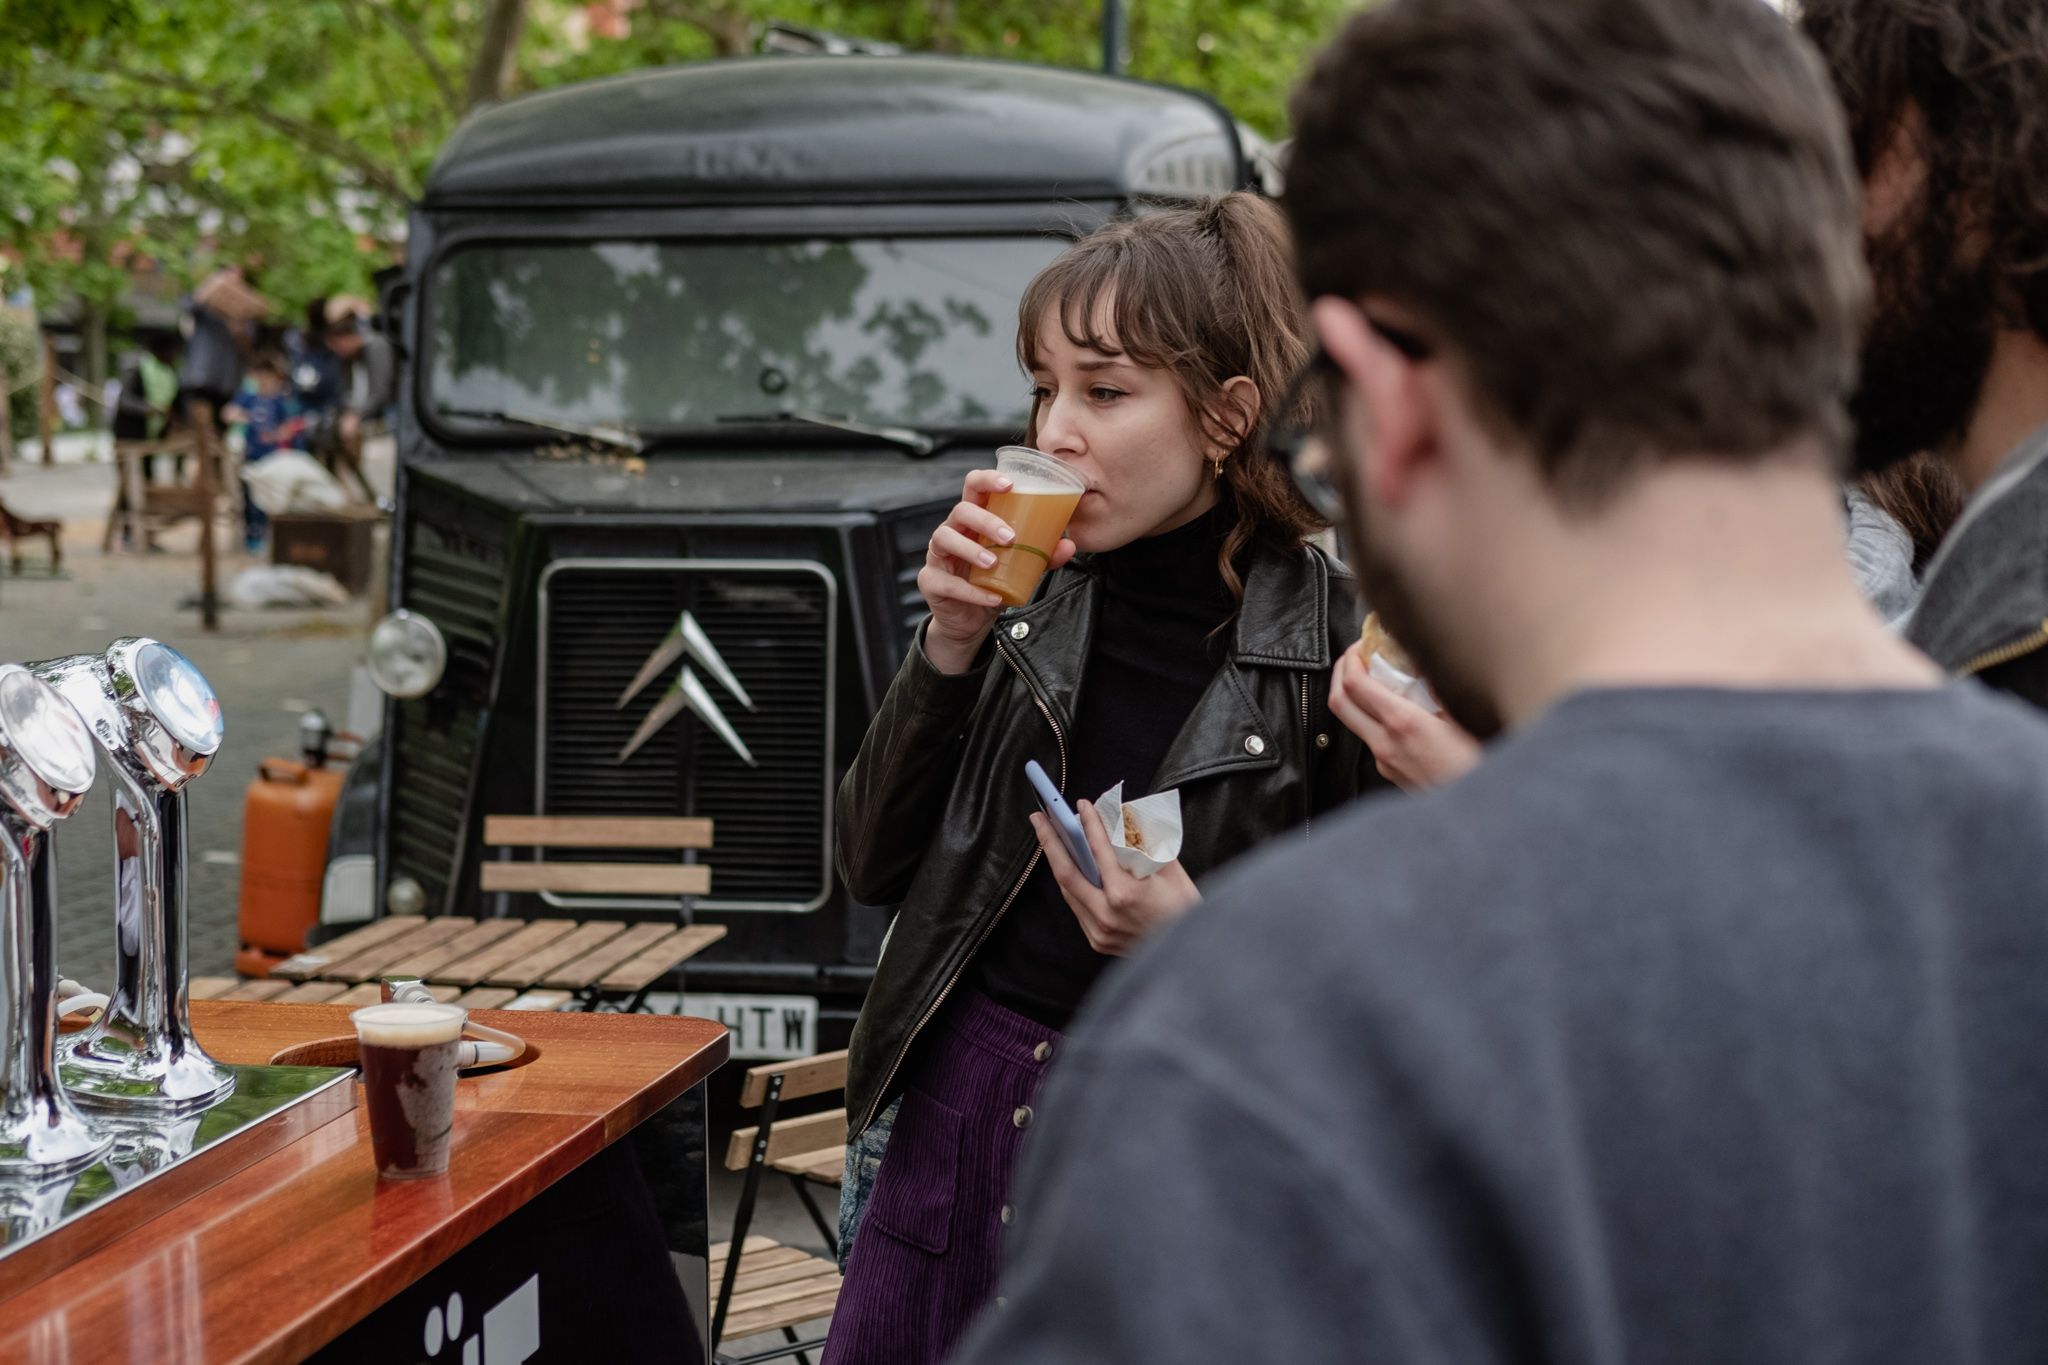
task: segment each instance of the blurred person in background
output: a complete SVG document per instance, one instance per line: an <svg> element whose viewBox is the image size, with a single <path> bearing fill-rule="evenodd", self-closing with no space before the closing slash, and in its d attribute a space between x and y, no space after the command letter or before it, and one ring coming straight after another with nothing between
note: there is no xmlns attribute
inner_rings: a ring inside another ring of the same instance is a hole
<svg viewBox="0 0 2048 1365"><path fill-rule="evenodd" d="M208 420L218 425L220 412L240 390L246 357L255 344L257 326L271 311L267 300L248 283L238 269L226 266L207 277L192 293L185 316L187 332L185 353L179 375L182 401L203 406Z"/></svg>
<svg viewBox="0 0 2048 1365"><path fill-rule="evenodd" d="M1923 572L1962 508L1962 486L1951 468L1938 457L1924 452L1854 479L1845 494L1848 523L1848 555L1858 586L1893 628L1902 628L1920 599Z"/></svg>
<svg viewBox="0 0 2048 1365"><path fill-rule="evenodd" d="M169 337L160 336L126 354L119 368L117 396L114 409L113 434L117 441L158 441L168 432L177 407L179 388L176 367L176 345ZM146 484L156 481L159 456L153 453L142 456L142 476ZM127 538L125 524L120 534L125 546Z"/></svg>
<svg viewBox="0 0 2048 1365"><path fill-rule="evenodd" d="M1353 17L1296 96L1286 203L1323 353L1324 434L1361 589L1459 723L1498 738L1465 778L1407 800L1373 802L1238 863L1099 988L1074 1025L1026 1148L1002 1296L960 1357L970 1365L1141 1365L1192 1360L1990 1365L2039 1359L2048 1331L2048 1166L2037 1157L2048 1114L2048 931L2038 869L2048 862L2048 719L1982 688L1957 686L1888 629L1851 580L1841 535L1849 398L1868 293L1849 140L1817 59L1788 23L1751 0L1392 0Z"/></svg>
<svg viewBox="0 0 2048 1365"><path fill-rule="evenodd" d="M1892 0L1801 0L1799 23L1820 48L1847 113L1854 154L1865 183L1863 226L1877 302L1863 346L1861 383L1852 404L1859 466L1872 471L1927 450L1949 465L1969 500L1931 565L1905 635L1944 668L2048 707L2048 463L2048 7L2039 0L1958 0L1907 4Z"/></svg>
<svg viewBox="0 0 2048 1365"><path fill-rule="evenodd" d="M283 356L274 350L259 350L249 364L248 374L233 403L222 410L226 419L244 426L244 466L257 464L281 449L302 448L307 424L298 396L289 381L289 368ZM243 503L245 518L245 550L254 555L263 549L269 520L251 494L245 477Z"/></svg>
<svg viewBox="0 0 2048 1365"><path fill-rule="evenodd" d="M367 500L374 501L375 495L361 464L366 424L385 421L396 398L397 367L389 341L373 327L370 305L362 299L344 295L323 301L326 323L324 338L343 366L338 402L331 429L323 428L313 449L334 473L351 475Z"/></svg>

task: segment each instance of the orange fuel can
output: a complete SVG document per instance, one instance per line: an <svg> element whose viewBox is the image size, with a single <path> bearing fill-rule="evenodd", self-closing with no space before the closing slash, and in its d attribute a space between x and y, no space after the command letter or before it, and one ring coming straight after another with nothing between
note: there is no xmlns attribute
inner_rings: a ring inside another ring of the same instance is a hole
<svg viewBox="0 0 2048 1365"><path fill-rule="evenodd" d="M304 948L309 929L318 921L331 824L344 782L342 769L326 765L328 732L323 717L316 732L309 715L305 762L266 757L245 794L239 913L240 950L235 961L236 970L246 976L265 977L274 965Z"/></svg>

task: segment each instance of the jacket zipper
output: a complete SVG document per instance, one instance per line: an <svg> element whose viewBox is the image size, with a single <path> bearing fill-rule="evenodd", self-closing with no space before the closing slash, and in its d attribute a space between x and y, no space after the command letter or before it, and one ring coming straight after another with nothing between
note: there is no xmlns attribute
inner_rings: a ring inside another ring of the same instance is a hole
<svg viewBox="0 0 2048 1365"><path fill-rule="evenodd" d="M2017 640L1979 655L1965 663L1958 672L1958 676L1971 676L1986 669L2006 664L2048 645L2048 621L2044 621L2039 627Z"/></svg>
<svg viewBox="0 0 2048 1365"><path fill-rule="evenodd" d="M969 963L1020 894L1044 854L1034 851L1025 869L973 943L968 954L947 981L939 994L905 1039L861 1125L864 1132L874 1121L891 1084L916 1039L949 997ZM1067 781L1067 756L1063 734L1049 707L1039 696L1020 667L998 643L997 652L1014 669L1053 733L1058 751L1059 769L1058 787L1063 791Z"/></svg>
<svg viewBox="0 0 2048 1365"><path fill-rule="evenodd" d="M1312 729L1310 678L1306 671L1300 675L1301 685L1301 712L1304 747L1303 754L1303 771L1307 778L1304 788L1304 832L1307 836L1312 830L1314 791L1315 754Z"/></svg>

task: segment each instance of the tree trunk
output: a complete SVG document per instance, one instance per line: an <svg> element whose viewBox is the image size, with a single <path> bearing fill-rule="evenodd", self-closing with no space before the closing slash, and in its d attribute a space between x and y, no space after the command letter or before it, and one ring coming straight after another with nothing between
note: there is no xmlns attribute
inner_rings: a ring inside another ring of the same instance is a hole
<svg viewBox="0 0 2048 1365"><path fill-rule="evenodd" d="M958 54L961 50L958 28L958 0L932 0L930 7L931 27L929 41L930 51L947 54Z"/></svg>
<svg viewBox="0 0 2048 1365"><path fill-rule="evenodd" d="M466 107L471 108L488 101L502 98L509 90L516 71L517 58L529 0L488 0L488 7L467 86Z"/></svg>
<svg viewBox="0 0 2048 1365"><path fill-rule="evenodd" d="M108 353L108 309L95 303L81 300L79 320L84 350L83 359L84 366L83 375L90 389L89 403L96 406L103 395L104 383L110 371ZM112 414L108 414L110 427Z"/></svg>
<svg viewBox="0 0 2048 1365"><path fill-rule="evenodd" d="M42 445L41 462L45 465L54 464L55 414L55 384L56 354L54 345L47 333L43 333L42 371L40 378L38 407L39 433Z"/></svg>

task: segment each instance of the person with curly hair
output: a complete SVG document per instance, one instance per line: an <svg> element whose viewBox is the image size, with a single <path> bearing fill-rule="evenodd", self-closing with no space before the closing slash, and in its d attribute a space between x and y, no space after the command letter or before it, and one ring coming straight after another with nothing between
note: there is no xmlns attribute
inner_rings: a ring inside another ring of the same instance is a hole
<svg viewBox="0 0 2048 1365"><path fill-rule="evenodd" d="M1926 572L1921 601L1906 626L1907 638L1953 674L1968 675L2048 709L2048 462L2048 6L2037 0L1803 0L1799 24L1821 52L1846 111L1853 148L1865 184L1864 233L1876 300L1863 345L1861 382L1851 404L1859 467L1875 472L1922 451L1932 452L1953 470L1970 499Z"/></svg>

